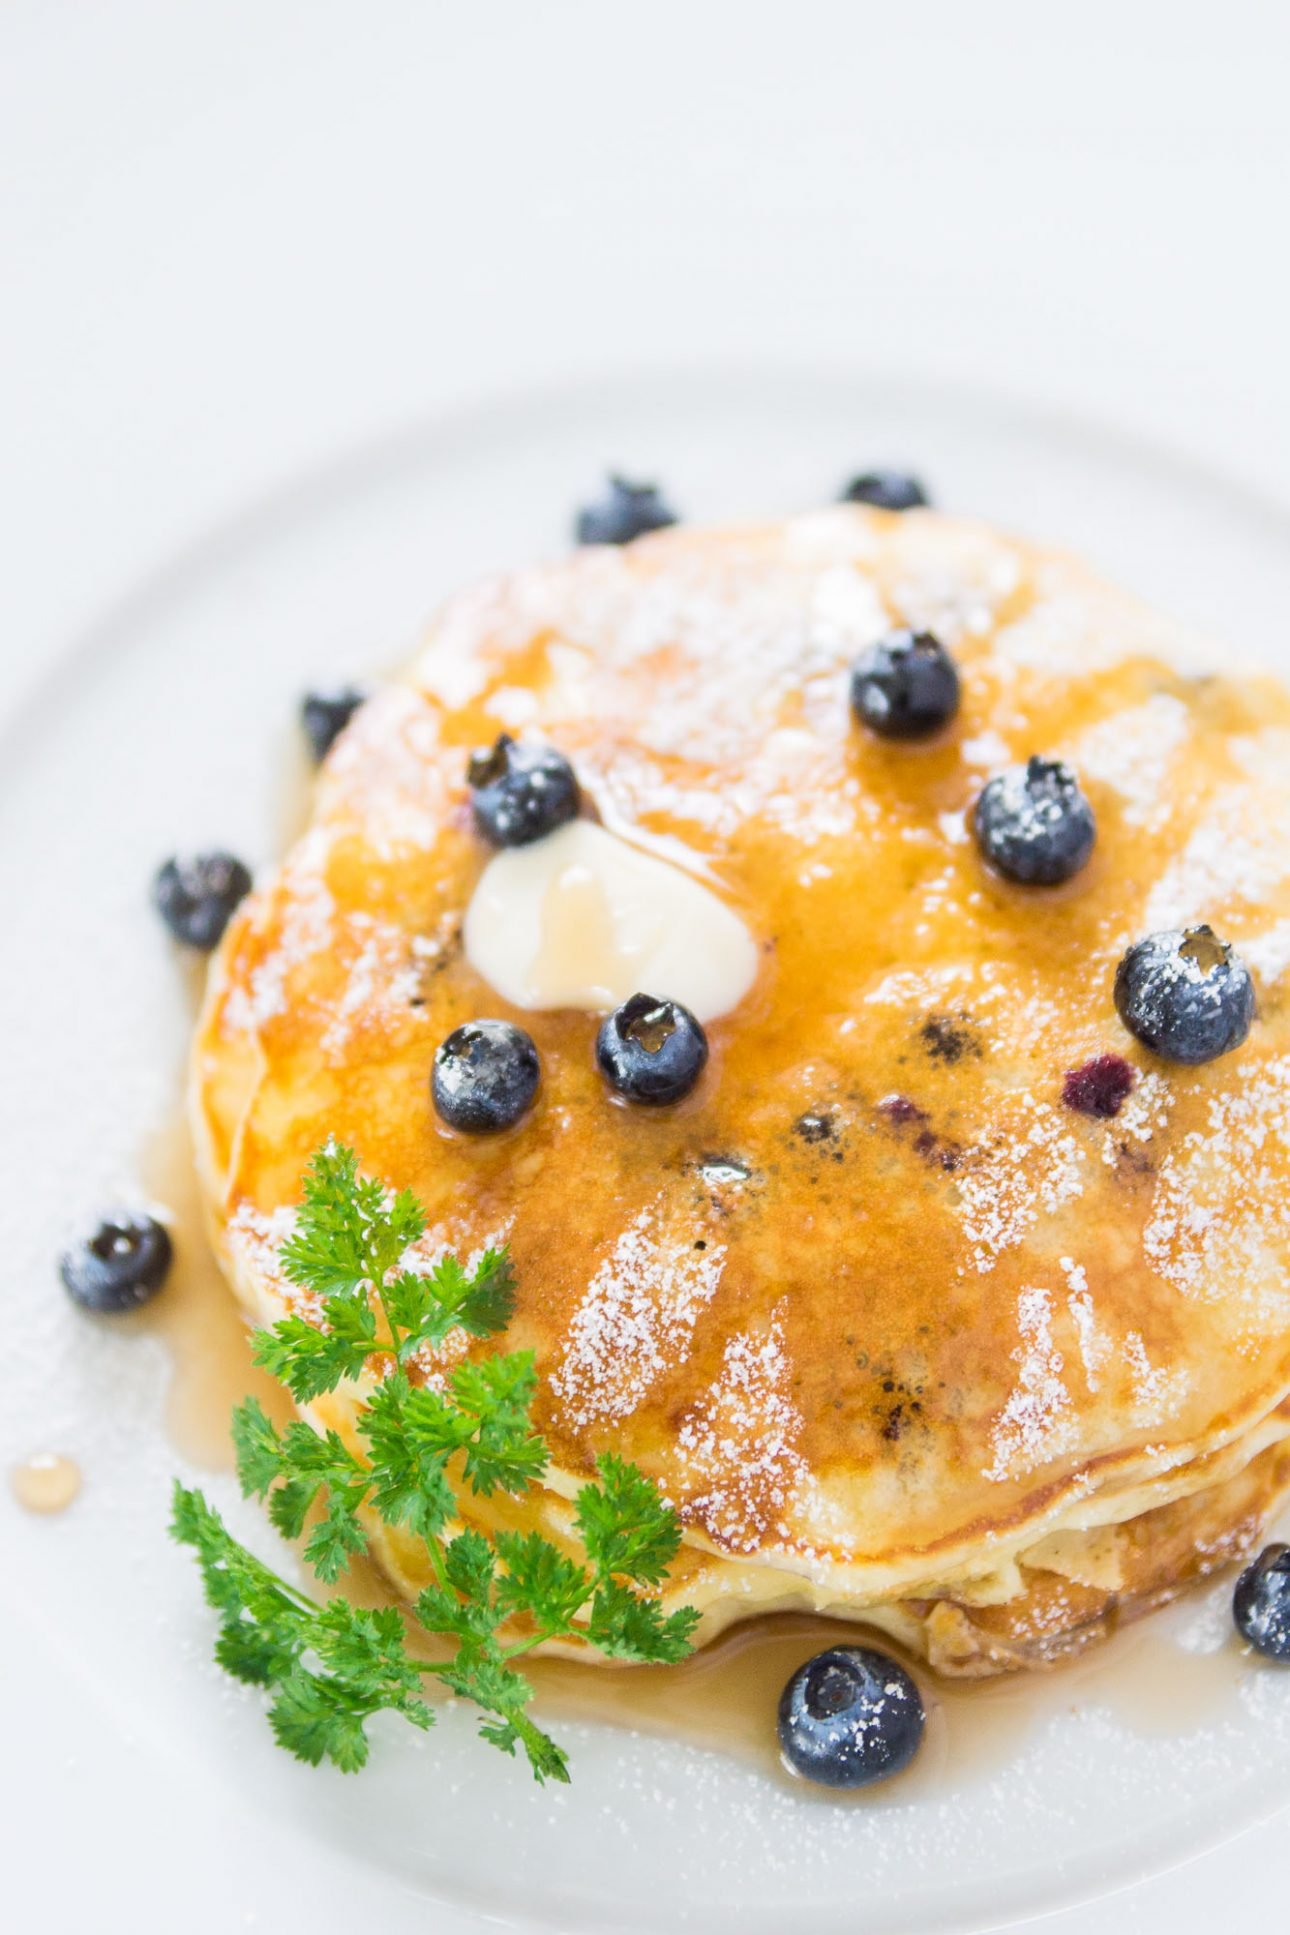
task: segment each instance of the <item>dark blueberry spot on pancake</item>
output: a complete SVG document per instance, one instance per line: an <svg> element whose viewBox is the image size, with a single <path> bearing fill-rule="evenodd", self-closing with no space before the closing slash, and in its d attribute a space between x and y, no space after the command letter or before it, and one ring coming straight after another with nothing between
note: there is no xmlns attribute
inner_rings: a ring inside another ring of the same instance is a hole
<svg viewBox="0 0 1290 1935"><path fill-rule="evenodd" d="M645 534L678 523L677 515L665 501L658 487L652 483L637 484L611 472L603 496L581 509L576 520L576 538L580 545L624 545Z"/></svg>
<svg viewBox="0 0 1290 1935"><path fill-rule="evenodd" d="M924 1160L951 1173L959 1167L962 1159L962 1150L957 1144L947 1141L931 1128L929 1114L906 1096L894 1093L878 1103L877 1112L897 1129L915 1126L920 1130L913 1140L913 1149ZM965 1050L953 1048L947 1056L942 1048L939 1058L957 1062ZM940 1024L928 1023L928 1028Z"/></svg>
<svg viewBox="0 0 1290 1935"><path fill-rule="evenodd" d="M901 1094L893 1094L882 1099L877 1106L878 1112L897 1125L903 1125L915 1122L927 1122L928 1114L909 1098Z"/></svg>
<svg viewBox="0 0 1290 1935"><path fill-rule="evenodd" d="M1146 1148L1122 1139L1116 1145L1115 1168L1117 1174L1141 1178L1154 1175L1154 1165Z"/></svg>
<svg viewBox="0 0 1290 1935"><path fill-rule="evenodd" d="M1075 1111L1094 1118L1107 1119L1115 1117L1134 1086L1136 1074L1131 1064L1119 1056L1108 1053L1093 1058L1065 1075L1062 1093L1063 1102Z"/></svg>
<svg viewBox="0 0 1290 1935"><path fill-rule="evenodd" d="M951 1174L961 1165L962 1153L957 1145L944 1142L931 1130L923 1130L916 1138L914 1144L915 1151L923 1158Z"/></svg>
<svg viewBox="0 0 1290 1935"><path fill-rule="evenodd" d="M967 1015L960 1013L956 1015L930 1016L919 1029L919 1038L927 1054L935 1061L949 1065L955 1065L966 1057L979 1057L982 1052L980 1040Z"/></svg>

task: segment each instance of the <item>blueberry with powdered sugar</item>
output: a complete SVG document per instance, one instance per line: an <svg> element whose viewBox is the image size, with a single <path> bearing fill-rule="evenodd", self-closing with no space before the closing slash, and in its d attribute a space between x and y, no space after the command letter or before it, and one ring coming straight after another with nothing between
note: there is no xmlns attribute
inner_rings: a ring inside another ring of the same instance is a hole
<svg viewBox="0 0 1290 1935"><path fill-rule="evenodd" d="M1035 757L992 778L979 796L971 819L979 848L987 861L1007 879L1022 885L1056 885L1071 879L1088 861L1096 838L1094 814L1073 770L1065 762Z"/></svg>
<svg viewBox="0 0 1290 1935"><path fill-rule="evenodd" d="M1249 971L1233 949L1204 924L1181 930L1168 930L1150 935L1127 950L1117 969L1114 991L1116 1009L1129 1032L1164 1059L1191 1065L1206 1063L1237 1048L1246 1039L1255 1014L1255 991Z"/></svg>
<svg viewBox="0 0 1290 1935"><path fill-rule="evenodd" d="M468 1134L491 1134L511 1127L525 1115L533 1102L540 1082L540 1063L537 1048L526 1031L504 1020L484 1019L463 1024L449 1034L436 1052L431 1079L431 1093L436 1112L449 1127Z"/></svg>
<svg viewBox="0 0 1290 1935"><path fill-rule="evenodd" d="M926 1720L919 1690L909 1673L894 1659L870 1648L834 1647L809 1659L790 1677L781 1697L778 1713L778 1734L783 1757L791 1769L809 1780L832 1787L859 1788L890 1778L908 1765L921 1745Z"/></svg>
<svg viewBox="0 0 1290 1935"><path fill-rule="evenodd" d="M501 848L523 846L545 837L578 816L582 796L572 766L565 756L551 746L519 744L503 732L491 747L477 751L469 759L467 773L476 827L490 843Z"/></svg>
<svg viewBox="0 0 1290 1935"><path fill-rule="evenodd" d="M897 629L857 656L851 668L851 706L857 720L882 738L913 741L929 737L947 725L959 710L960 680L954 662L939 640L931 633Z"/></svg>
<svg viewBox="0 0 1290 1935"><path fill-rule="evenodd" d="M1284 1663L1290 1663L1290 1546L1279 1542L1268 1546L1241 1575L1234 1590L1233 1615L1236 1626L1243 1638L1263 1656Z"/></svg>
<svg viewBox="0 0 1290 1935"><path fill-rule="evenodd" d="M60 1277L69 1295L81 1308L99 1314L119 1314L137 1309L160 1292L173 1262L173 1243L168 1231L156 1218L140 1212L122 1211L108 1216L69 1245L59 1260Z"/></svg>

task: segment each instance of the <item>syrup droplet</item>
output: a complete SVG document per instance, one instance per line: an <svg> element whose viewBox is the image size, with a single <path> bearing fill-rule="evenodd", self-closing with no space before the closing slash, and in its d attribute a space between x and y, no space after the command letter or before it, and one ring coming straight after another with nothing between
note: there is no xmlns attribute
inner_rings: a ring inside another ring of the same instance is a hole
<svg viewBox="0 0 1290 1935"><path fill-rule="evenodd" d="M60 1513L68 1508L79 1494L82 1482L81 1470L71 1458L50 1452L39 1452L11 1471L11 1488L19 1504L28 1511L36 1514L49 1515Z"/></svg>

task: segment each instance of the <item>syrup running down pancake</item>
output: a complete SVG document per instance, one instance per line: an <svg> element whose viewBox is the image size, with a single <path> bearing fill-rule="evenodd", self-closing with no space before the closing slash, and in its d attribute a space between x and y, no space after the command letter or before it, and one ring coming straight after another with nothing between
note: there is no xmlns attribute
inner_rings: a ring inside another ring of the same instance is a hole
<svg viewBox="0 0 1290 1935"><path fill-rule="evenodd" d="M521 1507L469 1503L570 1538L569 1498L607 1448L637 1462L677 1505L686 1535L666 1596L702 1609L701 1639L759 1612L804 1607L880 1625L947 1672L980 1673L1048 1662L1249 1548L1290 1477L1290 697L1068 560L962 519L846 506L768 526L665 531L480 588L444 611L407 674L363 705L327 758L308 832L236 916L215 961L193 1066L202 1177L218 1248L237 1297L260 1324L309 1304L275 1267L310 1154L331 1136L355 1146L367 1171L417 1193L430 1217L424 1256L509 1243L519 1287L508 1344L538 1353L537 1423L554 1454L544 1487ZM1197 1068L1158 1059L1126 1030L1115 1009L1116 965L1143 936L1205 922L1254 973L1258 1015L1243 1046ZM513 890L475 900L494 855L472 818L467 759L501 733L566 754L582 788L581 865ZM632 990L613 983L641 958L704 979L709 1062L687 1099L663 1108L632 1107L609 1089L595 1061L598 1014ZM1036 753L1070 763L1097 818L1093 857L1064 886L1016 886L985 864L971 828L985 782ZM542 1075L533 1110L499 1136L455 1133L434 1113L429 1078L437 1047L461 1024L486 1017L520 1024L537 1043ZM933 632L955 658L963 693L952 725L918 744L882 738L855 721L848 699L851 660L897 625ZM410 1542L373 1525L382 1562L405 1593L424 1585ZM641 855L674 879L649 919L629 902ZM309 1411L351 1437L356 1391L345 1386ZM709 972L709 900L739 972ZM429 1379L468 1348L455 1339L418 1368ZM462 945L487 919L491 951Z"/></svg>

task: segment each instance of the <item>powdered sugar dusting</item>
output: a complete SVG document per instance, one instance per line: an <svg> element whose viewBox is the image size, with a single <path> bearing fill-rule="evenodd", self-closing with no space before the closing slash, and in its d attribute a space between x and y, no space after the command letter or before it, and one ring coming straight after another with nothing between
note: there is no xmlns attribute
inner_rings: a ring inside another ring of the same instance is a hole
<svg viewBox="0 0 1290 1935"><path fill-rule="evenodd" d="M1237 944L1240 957L1267 983L1278 981L1290 966L1290 920L1282 920L1259 935L1241 938Z"/></svg>
<svg viewBox="0 0 1290 1935"><path fill-rule="evenodd" d="M959 1178L957 1210L969 1246L968 1265L982 1274L992 1269L1001 1253L1020 1244L1042 1215L1051 1215L1083 1192L1084 1150L1054 1107L1024 1095L1018 1100L1025 1113L1013 1136L976 1153Z"/></svg>
<svg viewBox="0 0 1290 1935"><path fill-rule="evenodd" d="M1236 1071L1234 1091L1212 1098L1206 1128L1190 1133L1162 1165L1143 1246L1149 1262L1165 1281L1187 1297L1222 1299L1262 1330L1290 1325L1290 1293L1285 1284L1284 1255L1290 1240L1290 1201L1282 1181L1290 1151L1290 1057L1283 1057L1243 1077ZM1239 1196L1232 1189L1233 1175L1242 1178Z"/></svg>
<svg viewBox="0 0 1290 1935"><path fill-rule="evenodd" d="M288 1006L289 983L293 972L329 947L333 936L336 907L324 876L332 838L326 828L316 826L300 841L283 867L279 892L274 903L284 908L280 932L272 948L251 972L245 986L234 982L225 1001L224 1020L229 1028L253 1033Z"/></svg>
<svg viewBox="0 0 1290 1935"><path fill-rule="evenodd" d="M928 629L949 646L965 636L987 634L1001 605L1015 592L1021 580L1021 560L1016 550L1005 538L981 525L961 523L944 532L944 541L929 551L923 524L915 517L901 522L888 540L891 559L890 599L906 624L915 629Z"/></svg>
<svg viewBox="0 0 1290 1935"><path fill-rule="evenodd" d="M753 1552L762 1544L768 1531L783 1531L782 1519L792 1495L808 1481L808 1467L796 1448L804 1423L788 1395L790 1370L784 1347L782 1321L777 1314L766 1331L738 1333L727 1343L719 1376L704 1399L690 1412L678 1435L678 1456L684 1479L683 1517L700 1521L714 1541L733 1552Z"/></svg>
<svg viewBox="0 0 1290 1935"><path fill-rule="evenodd" d="M1022 1290L1017 1303L1017 1328L1022 1343L1012 1354L1018 1368L1015 1386L996 1422L991 1438L992 1462L984 1475L993 1482L1003 1482L1070 1448L1077 1434L1070 1394L1063 1379L1064 1359L1053 1338L1053 1307L1050 1292L1039 1287Z"/></svg>
<svg viewBox="0 0 1290 1935"><path fill-rule="evenodd" d="M824 643L828 639L851 653L879 639L891 627L889 615L871 579L849 564L835 564L820 572L815 580L812 598L812 611L817 642Z"/></svg>
<svg viewBox="0 0 1290 1935"><path fill-rule="evenodd" d="M403 930L361 912L347 916L346 933L360 943L349 962L345 982L324 1023L319 1044L329 1059L341 1058L356 1028L379 1029L409 1017L409 1000L417 992L419 973Z"/></svg>
<svg viewBox="0 0 1290 1935"><path fill-rule="evenodd" d="M1139 1425L1157 1425L1177 1410L1189 1387L1190 1379L1186 1370L1180 1367L1172 1370L1151 1366L1143 1336L1136 1332L1129 1332L1122 1345L1122 1356L1131 1376L1133 1415Z"/></svg>
<svg viewBox="0 0 1290 1935"><path fill-rule="evenodd" d="M1179 928L1212 917L1216 910L1240 903L1258 904L1290 876L1290 799L1262 787L1239 783L1220 792L1193 831L1184 850L1160 877L1147 900L1144 925L1148 932Z"/></svg>
<svg viewBox="0 0 1290 1935"><path fill-rule="evenodd" d="M1079 567L1063 557L1051 555L1040 560L1033 575L1033 597L1027 612L998 631L994 643L999 658L1020 668L1066 680L1077 665L1082 672L1111 668L1132 659L1157 659L1176 669L1210 669L1216 656L1214 646L1182 626L1108 586L1088 578Z"/></svg>
<svg viewBox="0 0 1290 1935"><path fill-rule="evenodd" d="M965 764L986 769L1006 766L1011 763L1012 755L1008 743L991 727L963 739L960 745L960 755Z"/></svg>
<svg viewBox="0 0 1290 1935"><path fill-rule="evenodd" d="M1164 791L1176 754L1190 735L1190 714L1184 702L1172 694L1158 693L1139 706L1122 712L1087 730L1071 749L1070 757L1079 772L1112 788L1124 800L1124 819L1131 825L1155 826L1169 814L1170 802Z"/></svg>
<svg viewBox="0 0 1290 1935"><path fill-rule="evenodd" d="M296 1232L297 1212L293 1206L282 1205L265 1214L244 1200L238 1204L227 1225L227 1237L235 1269L294 1302L313 1303L308 1293L290 1282L283 1273L279 1257L281 1246Z"/></svg>
<svg viewBox="0 0 1290 1935"><path fill-rule="evenodd" d="M611 1253L595 1273L571 1321L566 1351L551 1378L552 1390L576 1425L631 1415L665 1369L686 1360L699 1314L715 1293L723 1271L726 1252L719 1244L697 1253L690 1237L674 1239L659 1229L659 1203L641 1212L619 1237Z"/></svg>
<svg viewBox="0 0 1290 1935"><path fill-rule="evenodd" d="M1068 1285L1067 1308L1076 1331L1082 1363L1089 1391L1094 1394L1099 1390L1103 1370L1111 1355L1112 1345L1097 1317L1084 1266L1077 1264L1071 1257L1061 1257L1060 1264Z"/></svg>
<svg viewBox="0 0 1290 1935"><path fill-rule="evenodd" d="M1117 1166L1125 1143L1145 1144L1167 1126L1174 1099L1174 1091L1168 1079L1155 1070L1140 1075L1137 1085L1122 1105L1111 1127L1106 1130L1103 1138L1102 1159L1110 1167Z"/></svg>

